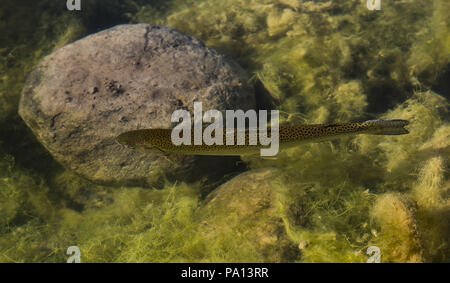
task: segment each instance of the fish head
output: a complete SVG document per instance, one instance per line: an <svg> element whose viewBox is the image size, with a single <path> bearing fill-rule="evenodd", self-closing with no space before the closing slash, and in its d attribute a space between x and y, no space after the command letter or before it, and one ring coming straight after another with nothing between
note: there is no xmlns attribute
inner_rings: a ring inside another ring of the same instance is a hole
<svg viewBox="0 0 450 283"><path fill-rule="evenodd" d="M116 137L116 141L123 147L129 149L134 149L138 147L139 143L138 135L137 135L136 131L131 131L123 133Z"/></svg>
<svg viewBox="0 0 450 283"><path fill-rule="evenodd" d="M137 130L125 132L116 137L116 141L120 144L122 148L134 150L147 153L158 152L157 148L152 146L151 142L146 135L145 130Z"/></svg>

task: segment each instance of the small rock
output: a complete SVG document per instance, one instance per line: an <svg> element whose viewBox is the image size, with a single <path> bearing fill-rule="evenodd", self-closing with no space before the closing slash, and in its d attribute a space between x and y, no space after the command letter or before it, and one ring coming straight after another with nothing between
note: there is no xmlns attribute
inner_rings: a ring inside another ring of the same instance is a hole
<svg viewBox="0 0 450 283"><path fill-rule="evenodd" d="M260 261L269 262L291 262L299 259L300 253L297 246L291 241L288 238L278 207L275 189L271 186L269 181L279 175L279 171L272 169L266 169L262 170L253 170L239 175L221 186L207 196L205 209L210 216L203 227L203 237L212 241L223 238L223 234L228 234L232 233L235 237L241 237L243 242L250 241L256 246L256 251L263 255Z"/></svg>

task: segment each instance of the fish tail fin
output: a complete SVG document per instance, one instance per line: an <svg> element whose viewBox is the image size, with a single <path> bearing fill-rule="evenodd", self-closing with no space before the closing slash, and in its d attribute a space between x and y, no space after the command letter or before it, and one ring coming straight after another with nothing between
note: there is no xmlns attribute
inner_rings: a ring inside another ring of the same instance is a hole
<svg viewBox="0 0 450 283"><path fill-rule="evenodd" d="M369 134L378 135L400 135L407 134L409 133L408 129L403 128L410 123L406 120L394 119L391 120L369 120L361 123L366 129L365 133Z"/></svg>

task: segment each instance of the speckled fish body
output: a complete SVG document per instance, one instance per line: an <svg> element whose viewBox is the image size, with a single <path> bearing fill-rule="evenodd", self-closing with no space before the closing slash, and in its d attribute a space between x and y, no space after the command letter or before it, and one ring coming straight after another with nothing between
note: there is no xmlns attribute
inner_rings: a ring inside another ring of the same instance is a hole
<svg viewBox="0 0 450 283"><path fill-rule="evenodd" d="M165 153L185 154L194 155L215 155L230 156L254 154L259 153L260 149L269 147L260 144L259 141L254 145L249 144L250 130L245 130L245 145L237 145L237 130L234 130L234 145L226 145L226 130L223 128L223 145L208 145L204 144L200 145L194 145L193 137L191 137L191 145L182 144L177 146L172 143L171 136L172 129L143 129L123 133L117 137L117 141L124 146L137 150L144 151L157 149ZM404 127L410 122L404 120L371 120L358 123L324 124L292 126L279 126L279 143L281 149L304 143L329 140L343 136L361 134L388 135L400 135L409 133ZM267 130L270 137L270 127Z"/></svg>

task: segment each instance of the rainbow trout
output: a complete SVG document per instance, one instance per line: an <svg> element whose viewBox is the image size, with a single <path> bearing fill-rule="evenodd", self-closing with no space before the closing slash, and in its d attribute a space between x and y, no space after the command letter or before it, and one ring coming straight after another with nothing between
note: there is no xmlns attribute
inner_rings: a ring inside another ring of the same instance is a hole
<svg viewBox="0 0 450 283"><path fill-rule="evenodd" d="M209 155L230 156L236 156L253 154L257 154L261 148L267 147L258 142L253 145L249 143L251 130L243 130L245 133L245 144L241 145L237 144L237 133L239 130L234 130L234 145L227 145L225 141L226 132L225 128L222 135L224 140L222 145L217 144L209 145L204 144L200 145L194 145L193 138L190 145L175 145L172 143L171 136L172 129L143 129L126 132L120 135L116 138L117 142L123 146L141 151L151 151L158 150L165 154ZM327 124L323 124L292 126L279 126L279 143L280 149L291 147L303 143L325 141L347 135L365 134L380 135L401 135L410 133L403 127L410 123L405 120L393 119L395 120L371 120L363 122L353 123ZM270 127L266 130L270 136Z"/></svg>

